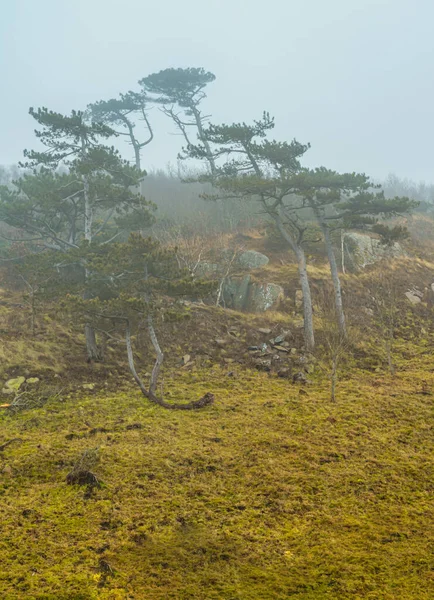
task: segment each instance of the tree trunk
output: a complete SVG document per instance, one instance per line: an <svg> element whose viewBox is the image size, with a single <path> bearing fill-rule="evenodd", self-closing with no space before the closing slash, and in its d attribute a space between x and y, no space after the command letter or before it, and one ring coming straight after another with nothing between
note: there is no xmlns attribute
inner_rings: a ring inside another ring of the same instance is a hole
<svg viewBox="0 0 434 600"><path fill-rule="evenodd" d="M158 397L155 392L159 370L163 361L163 356L152 323L152 317L148 321L148 329L153 345L157 352L157 356L151 379L150 389L148 390L136 370L134 360L132 345L130 324L128 319L122 319L126 325L125 333L128 361L129 367L135 381L146 398L164 408L170 409L187 410L195 410L213 404L214 400L214 396L210 393L206 393L203 397L196 401L192 401L185 404L173 404L165 402L163 399Z"/></svg>
<svg viewBox="0 0 434 600"><path fill-rule="evenodd" d="M207 160L210 166L211 173L213 176L216 172L216 166L214 158L208 141L206 138L203 128L201 116L198 110L195 105L191 105L191 109L195 118L196 123L198 131L198 136L200 140L204 146L206 154Z"/></svg>
<svg viewBox="0 0 434 600"><path fill-rule="evenodd" d="M300 283L303 295L304 332L305 344L307 351L313 351L315 344L314 336L313 313L312 299L308 277L306 260L304 251L302 247L297 247L296 252L295 250L299 274Z"/></svg>
<svg viewBox="0 0 434 600"><path fill-rule="evenodd" d="M88 358L87 361L90 363L94 362L98 362L102 360L101 352L97 344L95 331L91 325L88 322L85 326L85 334L87 354Z"/></svg>
<svg viewBox="0 0 434 600"><path fill-rule="evenodd" d="M341 230L341 255L342 273L344 274L346 273L345 268L345 249L344 244L345 234L344 230Z"/></svg>
<svg viewBox="0 0 434 600"><path fill-rule="evenodd" d="M313 351L315 344L314 335L313 312L312 300L307 271L306 257L302 246L296 242L291 235L286 229L283 223L280 215L274 215L273 218L282 236L288 243L296 255L300 283L303 295L304 334L305 344L307 351Z"/></svg>
<svg viewBox="0 0 434 600"><path fill-rule="evenodd" d="M335 303L338 323L341 334L346 335L346 329L345 316L343 308L341 285L339 276L337 263L330 236L330 231L321 214L315 211L320 226L323 234L333 283L335 296Z"/></svg>
<svg viewBox="0 0 434 600"><path fill-rule="evenodd" d="M83 176L84 198L84 239L90 243L92 240L92 220L93 214L90 195L89 182L87 176ZM87 354L87 360L90 364L95 361L102 361L102 356L97 344L95 331L89 323L85 323L85 335ZM87 282L89 274L87 268L85 267L84 275L85 279L85 290L83 295L84 299L88 298ZM83 154L85 151L85 143L82 139Z"/></svg>

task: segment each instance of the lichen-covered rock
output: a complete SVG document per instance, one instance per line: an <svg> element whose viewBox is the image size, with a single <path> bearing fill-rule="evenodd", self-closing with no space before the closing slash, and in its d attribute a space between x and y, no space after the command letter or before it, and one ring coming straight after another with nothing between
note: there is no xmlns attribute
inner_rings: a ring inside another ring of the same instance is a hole
<svg viewBox="0 0 434 600"><path fill-rule="evenodd" d="M260 313L277 307L284 294L282 286L272 283L262 283L252 281L250 274L243 277L233 277L226 280L223 290L223 299L226 307L241 311Z"/></svg>
<svg viewBox="0 0 434 600"><path fill-rule="evenodd" d="M239 278L240 277L227 278L223 288L223 295L224 305L228 308L241 311L249 310L247 307L248 303L249 289L251 285L251 275L246 275L245 277Z"/></svg>
<svg viewBox="0 0 434 600"><path fill-rule="evenodd" d="M405 292L405 295L410 302L414 305L421 303L423 295L419 290L415 289Z"/></svg>
<svg viewBox="0 0 434 600"><path fill-rule="evenodd" d="M269 258L265 255L259 252L253 250L249 250L241 253L238 257L237 261L240 266L244 268L250 269L254 269L262 267L269 263Z"/></svg>
<svg viewBox="0 0 434 600"><path fill-rule="evenodd" d="M248 302L247 310L250 312L264 312L272 308L276 308L283 297L284 293L282 287L273 283L267 283L263 284L255 283L251 287Z"/></svg>
<svg viewBox="0 0 434 600"><path fill-rule="evenodd" d="M344 244L345 264L356 271L364 268L369 265L386 258L394 258L403 257L407 255L405 251L400 244L396 242L391 246L387 246L381 243L381 241L366 234L353 232L349 232L344 235Z"/></svg>

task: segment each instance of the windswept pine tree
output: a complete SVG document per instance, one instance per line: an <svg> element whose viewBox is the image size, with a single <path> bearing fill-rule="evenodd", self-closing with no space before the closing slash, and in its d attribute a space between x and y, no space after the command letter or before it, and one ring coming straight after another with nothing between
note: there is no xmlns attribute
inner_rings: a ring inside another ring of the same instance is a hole
<svg viewBox="0 0 434 600"><path fill-rule="evenodd" d="M143 92L139 93L130 91L125 94L120 94L118 98L114 98L107 100L101 100L88 105L88 111L93 121L99 123L104 124L111 128L113 128L118 136L126 136L133 148L134 152L136 169L141 170L141 152L143 148L152 142L154 134L147 111L149 102L148 96ZM143 121L145 133L145 139L141 139L141 135L137 133L136 119Z"/></svg>
<svg viewBox="0 0 434 600"><path fill-rule="evenodd" d="M107 244L124 234L144 228L152 222L152 205L132 189L138 185L143 173L122 159L118 151L103 143L115 133L106 124L87 122L83 112L74 111L68 116L41 108L35 110L31 108L29 112L42 128L34 133L45 150L28 150L24 152L27 161L22 165L33 172L16 181L13 187L1 187L0 192L0 219L23 233L22 242L37 245L38 249L62 251L75 249L84 243L89 244L96 243ZM101 360L101 355L93 328L87 323L85 329L88 361ZM89 277L89 270L84 259L80 262L85 282ZM90 290L85 286L83 295L89 298Z"/></svg>
<svg viewBox="0 0 434 600"><path fill-rule="evenodd" d="M202 68L169 68L142 78L139 82L145 94L150 95L156 101L163 105L162 110L173 121L185 140L186 145L179 157L184 158L188 156L190 147L200 147L212 175L216 173L216 162L204 129L210 116L202 113L201 104L206 97L205 87L216 79L215 75Z"/></svg>
<svg viewBox="0 0 434 600"><path fill-rule="evenodd" d="M102 331L110 329L111 335L118 333L125 342L129 368L135 381L146 398L162 407L172 409L196 409L213 403L213 395L208 393L198 400L185 404L175 404L166 402L162 396L158 394L157 386L164 357L155 328L155 322L161 322L163 314L168 318L172 315L178 318L184 309L179 300L190 296L202 297L210 293L215 283L192 278L187 269L181 269L176 254L176 249L169 250L165 248L156 240L143 237L139 234L132 234L126 242L107 245L91 245L82 247L73 252L76 261L85 260L89 273L87 284L92 293L88 296L84 296L80 283L70 290L64 305L74 318L88 323ZM136 369L133 351L132 334L143 328L147 329L156 357L148 387Z"/></svg>

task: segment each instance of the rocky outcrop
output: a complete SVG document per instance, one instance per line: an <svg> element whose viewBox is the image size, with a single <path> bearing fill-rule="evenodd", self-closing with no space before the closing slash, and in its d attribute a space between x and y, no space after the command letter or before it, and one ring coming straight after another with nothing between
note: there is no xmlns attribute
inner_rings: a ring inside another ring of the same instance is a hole
<svg viewBox="0 0 434 600"><path fill-rule="evenodd" d="M253 281L251 275L246 275L243 277L233 277L227 278L223 288L223 303L228 308L241 311L260 313L277 307L283 297L284 292L282 287L273 283L262 283Z"/></svg>
<svg viewBox="0 0 434 600"><path fill-rule="evenodd" d="M407 255L405 251L400 244L396 242L391 246L387 246L381 243L381 241L366 234L353 232L349 232L344 234L344 258L346 266L356 271L364 268L369 265L386 258L394 258L403 257Z"/></svg>
<svg viewBox="0 0 434 600"><path fill-rule="evenodd" d="M238 265L241 267L249 270L259 268L265 266L269 263L269 258L265 255L256 251L250 250L241 253L238 257L237 260Z"/></svg>

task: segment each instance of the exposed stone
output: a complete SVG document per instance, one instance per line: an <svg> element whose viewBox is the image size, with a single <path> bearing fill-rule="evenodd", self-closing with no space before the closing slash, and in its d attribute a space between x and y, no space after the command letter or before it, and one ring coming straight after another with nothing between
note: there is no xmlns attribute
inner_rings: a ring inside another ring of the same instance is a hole
<svg viewBox="0 0 434 600"><path fill-rule="evenodd" d="M396 258L406 256L406 253L400 244L396 242L391 246L387 246L381 243L381 241L366 234L352 232L344 233L344 245L345 261L346 265L356 271L385 258Z"/></svg>
<svg viewBox="0 0 434 600"><path fill-rule="evenodd" d="M269 258L265 255L259 252L253 250L249 250L241 253L238 257L237 261L240 266L244 268L250 269L254 269L262 267L269 263Z"/></svg>
<svg viewBox="0 0 434 600"><path fill-rule="evenodd" d="M414 305L421 303L422 299L422 294L419 290L415 289L405 292L405 295L410 302Z"/></svg>
<svg viewBox="0 0 434 600"><path fill-rule="evenodd" d="M276 308L280 302L284 295L283 288L276 284L254 282L249 274L241 278L237 277L228 278L225 283L223 289L223 298L225 306L232 309L242 311L258 313L264 312L272 308Z"/></svg>
<svg viewBox="0 0 434 600"><path fill-rule="evenodd" d="M293 375L292 379L294 383L301 383L305 384L308 383L308 380L304 372L298 372Z"/></svg>
<svg viewBox="0 0 434 600"><path fill-rule="evenodd" d="M284 295L283 288L277 284L269 283L262 284L256 283L252 285L248 306L251 312L264 312L272 308L276 308L279 304Z"/></svg>
<svg viewBox="0 0 434 600"><path fill-rule="evenodd" d="M257 359L255 362L255 367L259 370L263 371L268 372L271 370L271 359Z"/></svg>
<svg viewBox="0 0 434 600"><path fill-rule="evenodd" d="M278 345L274 347L276 348L275 349L279 351L279 352L288 353L289 353L289 350L286 348L282 346Z"/></svg>
<svg viewBox="0 0 434 600"><path fill-rule="evenodd" d="M182 363L184 366L191 362L191 356L189 354L185 354L182 359Z"/></svg>
<svg viewBox="0 0 434 600"><path fill-rule="evenodd" d="M258 332L265 335L269 335L271 333L271 329L265 328L260 328L259 327Z"/></svg>
<svg viewBox="0 0 434 600"><path fill-rule="evenodd" d="M92 391L93 390L95 389L96 385L93 383L89 383L87 384L83 384L82 387L83 389Z"/></svg>
<svg viewBox="0 0 434 600"><path fill-rule="evenodd" d="M286 367L281 369L277 372L278 377L285 378L286 378L290 377L291 373L291 369Z"/></svg>

